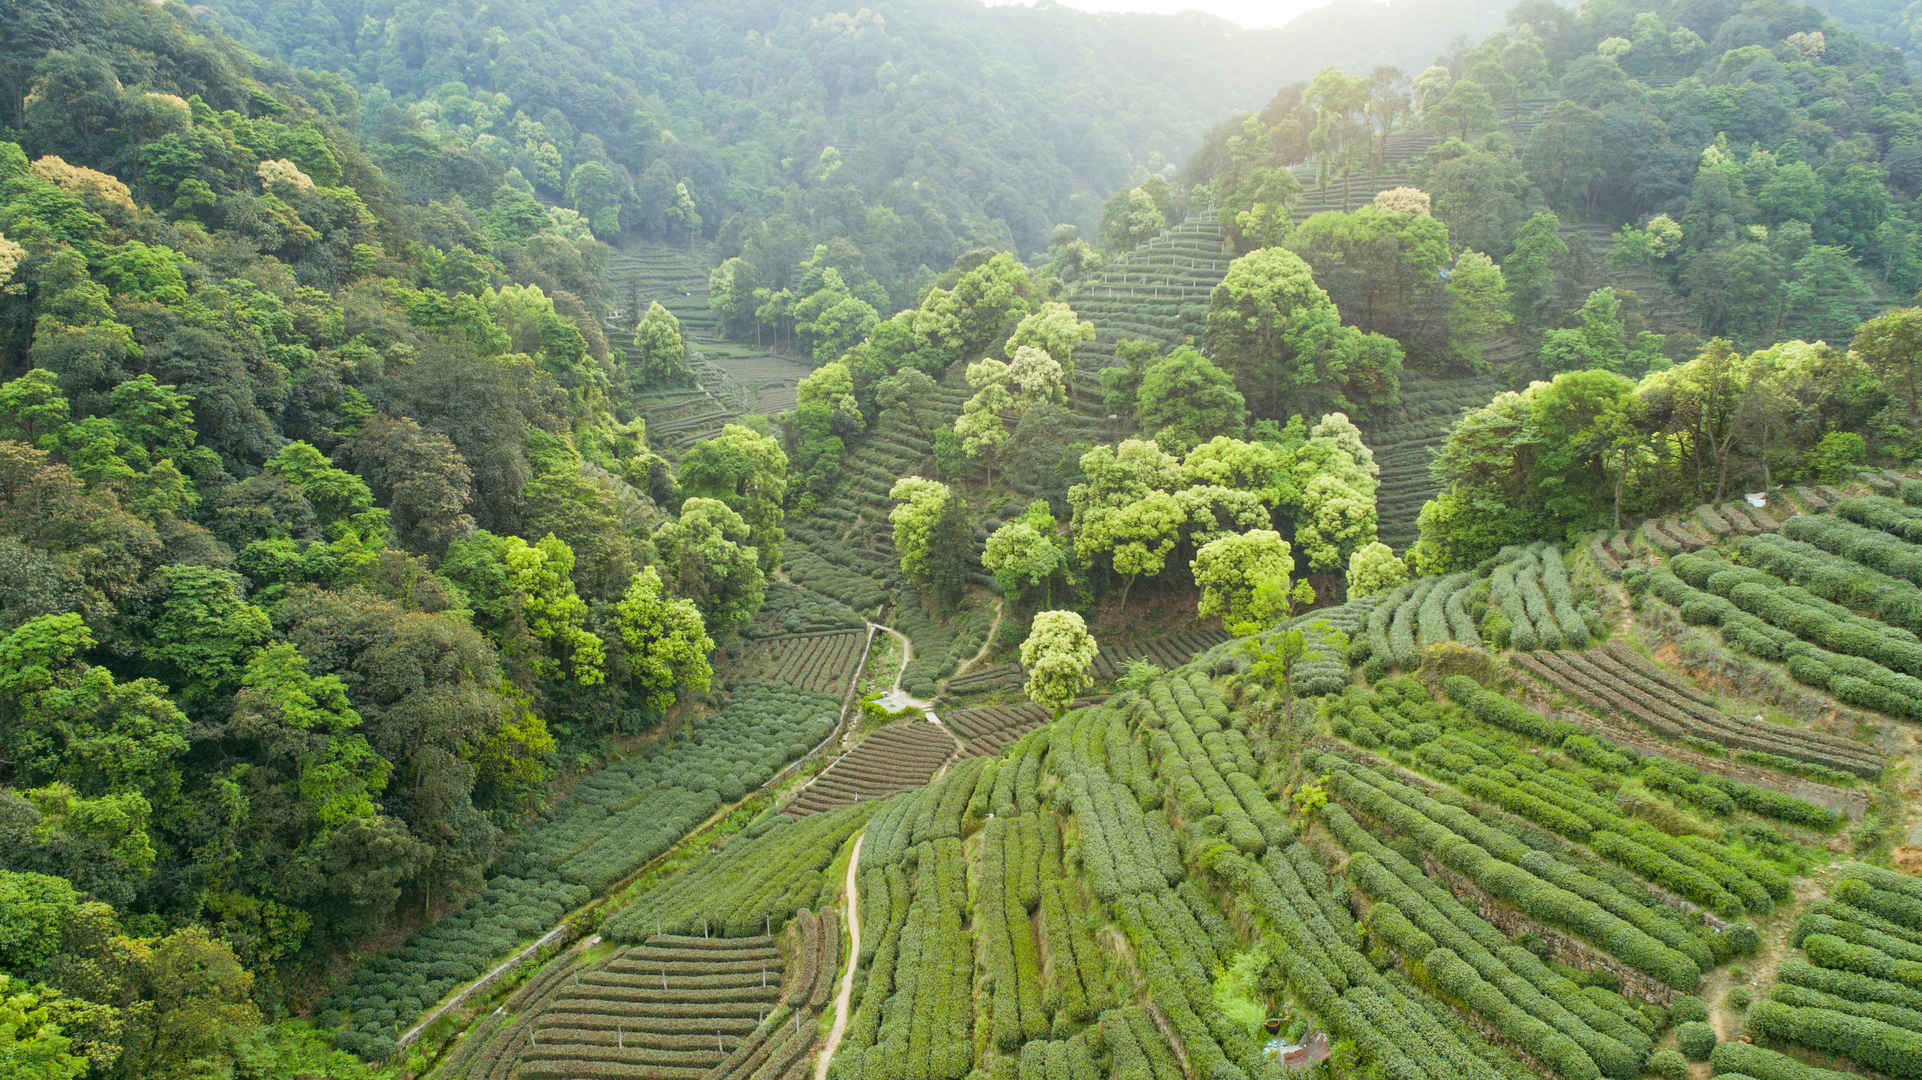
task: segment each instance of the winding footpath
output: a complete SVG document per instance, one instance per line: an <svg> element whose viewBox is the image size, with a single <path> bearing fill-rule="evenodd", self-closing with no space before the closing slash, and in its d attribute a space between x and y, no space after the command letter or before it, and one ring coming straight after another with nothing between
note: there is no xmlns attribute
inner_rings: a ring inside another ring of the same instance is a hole
<svg viewBox="0 0 1922 1080"><path fill-rule="evenodd" d="M846 877L847 915L850 937L847 966L835 1002L835 1018L816 1064L814 1080L826 1080L831 1061L844 1035L848 1021L852 990L861 947L861 933L858 890L856 881L861 849L865 836L865 831L856 840L849 861Z"/></svg>
<svg viewBox="0 0 1922 1080"><path fill-rule="evenodd" d="M913 656L912 642L907 635L891 627L877 623L869 623L871 630L885 631L900 641L902 652L901 661L891 688L878 699L878 704L893 712L909 706L920 708L932 720L936 719L932 710L933 703L910 696L902 688L902 679Z"/></svg>

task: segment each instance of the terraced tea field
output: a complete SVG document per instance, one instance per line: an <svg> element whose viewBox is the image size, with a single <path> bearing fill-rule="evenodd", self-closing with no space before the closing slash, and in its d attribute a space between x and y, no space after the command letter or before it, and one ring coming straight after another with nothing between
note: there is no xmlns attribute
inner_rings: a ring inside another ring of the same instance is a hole
<svg viewBox="0 0 1922 1080"><path fill-rule="evenodd" d="M1212 208L1193 210L1186 220L1109 263L1094 277L1077 285L1068 300L1079 316L1096 326L1096 339L1076 350L1074 396L1079 409L1106 414L1100 407L1099 370L1116 362L1114 349L1119 341L1132 338L1150 341L1165 350L1202 337L1210 294L1226 273L1232 259Z"/></svg>
<svg viewBox="0 0 1922 1080"><path fill-rule="evenodd" d="M695 379L693 386L666 388L644 395L639 402L651 446L669 454L716 433L734 417L751 413L771 416L794 407L794 387L811 368L765 348L721 340L708 304L709 252L661 245L638 245L616 251L609 257L606 273L608 295L613 298L608 330L609 342L624 363L636 321L651 302L658 301L678 318L688 340Z"/></svg>
<svg viewBox="0 0 1922 1080"><path fill-rule="evenodd" d="M947 711L942 714L943 721L964 743L963 753L971 756L996 755L1019 738L1049 720L1050 712L1041 706L1025 702Z"/></svg>
<svg viewBox="0 0 1922 1080"><path fill-rule="evenodd" d="M942 725L925 721L911 720L893 723L872 733L815 777L785 809L792 814L813 814L866 800L883 798L924 785L957 753L956 739Z"/></svg>
<svg viewBox="0 0 1922 1080"><path fill-rule="evenodd" d="M1791 938L1796 953L1780 965L1766 998L1746 1010L1741 1029L1755 1044L1733 1041L1716 1044L1714 1031L1691 1033L1723 1075L1740 1070L1758 1077L1817 1078L1852 1074L1817 1072L1802 1063L1802 1054L1826 1063L1897 1077L1922 1076L1922 991L1913 969L1922 956L1922 879L1859 862L1842 867L1828 897L1815 903L1798 919Z"/></svg>
<svg viewBox="0 0 1922 1080"><path fill-rule="evenodd" d="M1515 656L1516 664L1592 709L1629 718L1656 736L1677 741L1700 739L1733 751L1790 759L1862 777L1873 777L1882 771L1884 759L1863 744L1818 731L1732 715L1718 707L1713 697L1688 681L1667 672L1617 643L1584 652L1545 652Z"/></svg>
<svg viewBox="0 0 1922 1080"><path fill-rule="evenodd" d="M1103 643L1090 672L1099 684L1110 683L1126 674L1131 663L1142 661L1163 669L1177 667L1228 639L1220 630L1196 628L1165 633L1155 633L1127 641ZM946 684L945 693L958 697L1019 690L1026 680L1026 673L1018 664L1007 663L984 666L954 678Z"/></svg>
<svg viewBox="0 0 1922 1080"><path fill-rule="evenodd" d="M1764 660L1783 662L1796 681L1830 692L1846 704L1911 720L1922 720L1922 585L1922 481L1905 483L1900 500L1881 495L1841 500L1827 513L1790 518L1781 531L1745 537L1732 546L1739 565L1720 552L1708 549L1676 555L1652 571L1630 570L1632 583L1677 608L1688 623L1717 627L1727 644Z"/></svg>
<svg viewBox="0 0 1922 1080"><path fill-rule="evenodd" d="M839 695L847 693L853 678L865 658L869 635L868 631L851 629L812 633L803 633L756 639L745 646L738 673L743 678L789 686L816 693Z"/></svg>
<svg viewBox="0 0 1922 1080"><path fill-rule="evenodd" d="M751 1035L780 996L784 961L770 938L725 939L660 937L616 955L600 967L584 973L557 996L534 1024L529 1046L520 1054L519 1075L540 1080L568 1080L587 1069L601 1075L687 1080L703 1077Z"/></svg>
<svg viewBox="0 0 1922 1080"><path fill-rule="evenodd" d="M1441 378L1405 373L1401 387L1401 400L1394 415L1375 420L1364 432L1364 442L1370 447L1380 471L1377 501L1379 539L1399 551L1405 550L1417 537L1417 519L1422 506L1439 492L1429 472L1430 463L1458 419L1469 409L1487 404L1502 387L1493 379L1485 376Z"/></svg>

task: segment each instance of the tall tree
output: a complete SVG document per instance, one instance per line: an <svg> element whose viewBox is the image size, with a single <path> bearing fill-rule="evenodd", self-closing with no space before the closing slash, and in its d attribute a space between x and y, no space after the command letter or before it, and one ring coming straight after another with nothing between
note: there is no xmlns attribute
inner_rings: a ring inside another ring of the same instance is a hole
<svg viewBox="0 0 1922 1080"><path fill-rule="evenodd" d="M1202 589L1197 611L1200 616L1219 616L1223 627L1230 635L1246 636L1273 625L1285 611L1294 565L1289 545L1276 531L1264 529L1222 536L1201 547L1191 565L1196 584Z"/></svg>
<svg viewBox="0 0 1922 1080"><path fill-rule="evenodd" d="M683 381L688 377L687 349L678 319L658 301L652 301L643 317L638 320L632 343L631 363L633 384L638 388L646 389Z"/></svg>
<svg viewBox="0 0 1922 1080"><path fill-rule="evenodd" d="M704 624L715 641L726 642L752 619L764 599L766 579L746 521L721 501L696 496L683 504L679 517L663 522L653 533L662 579L674 592L693 601L700 610Z"/></svg>
<svg viewBox="0 0 1922 1080"><path fill-rule="evenodd" d="M1237 259L1211 295L1206 334L1206 349L1234 378L1256 416L1272 417L1337 409L1363 414L1393 402L1397 398L1402 357L1400 347L1387 338L1341 325L1338 310L1300 256L1284 249L1263 249Z"/></svg>
<svg viewBox="0 0 1922 1080"><path fill-rule="evenodd" d="M1341 210L1346 211L1350 207L1351 180L1354 173L1369 162L1373 147L1372 132L1368 116L1372 88L1366 78L1347 75L1330 66L1321 70L1313 79L1304 95L1304 103L1313 113L1316 123L1309 136L1309 145L1315 157L1318 184L1325 187L1339 177L1342 189Z"/></svg>
<svg viewBox="0 0 1922 1080"><path fill-rule="evenodd" d="M781 561L783 506L788 486L788 459L777 438L744 424L726 424L720 435L699 442L682 456L677 479L687 496L717 499L737 513L749 527L748 543L756 549L763 573L773 573Z"/></svg>
<svg viewBox="0 0 1922 1080"><path fill-rule="evenodd" d="M1153 434L1156 442L1171 453L1184 453L1213 436L1240 438L1247 423L1247 405L1232 376L1218 368L1192 346L1184 346L1149 366L1143 375L1138 398L1138 412L1142 429Z"/></svg>
<svg viewBox="0 0 1922 1080"><path fill-rule="evenodd" d="M658 571L650 565L636 574L617 606L617 628L624 646L634 688L648 708L665 712L683 692L705 691L711 679L709 656L715 646L705 629L698 609L691 601L667 596Z"/></svg>
<svg viewBox="0 0 1922 1080"><path fill-rule="evenodd" d="M1020 648L1021 664L1029 672L1025 691L1030 700L1047 708L1058 718L1076 698L1093 684L1090 670L1099 650L1082 617L1073 611L1045 611L1036 615L1029 634Z"/></svg>

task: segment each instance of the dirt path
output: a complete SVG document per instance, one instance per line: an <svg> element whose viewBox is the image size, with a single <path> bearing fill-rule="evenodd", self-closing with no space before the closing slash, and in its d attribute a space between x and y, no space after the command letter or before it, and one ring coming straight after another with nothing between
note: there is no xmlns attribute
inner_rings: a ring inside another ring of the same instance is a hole
<svg viewBox="0 0 1922 1080"><path fill-rule="evenodd" d="M996 633L1002 620L1004 611L1004 601L997 600L994 615L983 643L977 654L957 668L955 674L959 675L972 671L986 659L993 645Z"/></svg>
<svg viewBox="0 0 1922 1080"><path fill-rule="evenodd" d="M398 1048L405 1049L429 1026L447 1012L460 1006L474 995L487 989L501 976L546 946L572 932L572 926L564 920L543 936L468 985L458 993L430 1011L396 1041Z"/></svg>
<svg viewBox="0 0 1922 1080"><path fill-rule="evenodd" d="M864 831L856 840L850 856L846 877L847 916L850 938L847 967L835 1001L835 1018L816 1064L815 1080L826 1080L830 1063L844 1035L848 1021L853 983L858 963L861 944L858 889L856 880L862 843L865 836Z"/></svg>
<svg viewBox="0 0 1922 1080"><path fill-rule="evenodd" d="M1809 875L1796 881L1791 899L1775 909L1761 933L1761 943L1755 954L1714 970L1705 977L1696 992L1708 1007L1710 1024L1715 1030L1719 1041L1730 1041L1740 1037L1743 1013L1727 1004L1727 994L1738 985L1748 987L1757 998L1774 983L1776 971L1792 950L1789 940L1801 912L1814 901L1827 894L1834 865L1813 868ZM1699 1063L1691 1068L1691 1077L1708 1077L1712 1069L1705 1063ZM1738 966L1743 969L1744 978L1738 982L1731 974L1731 969Z"/></svg>
<svg viewBox="0 0 1922 1080"><path fill-rule="evenodd" d="M878 703L891 711L897 711L908 706L914 706L926 712L931 720L935 719L932 709L932 702L912 697L902 690L901 681L913 656L912 642L906 635L891 627L876 623L869 623L870 627L890 633L900 642L902 649L901 663L890 690L881 696Z"/></svg>

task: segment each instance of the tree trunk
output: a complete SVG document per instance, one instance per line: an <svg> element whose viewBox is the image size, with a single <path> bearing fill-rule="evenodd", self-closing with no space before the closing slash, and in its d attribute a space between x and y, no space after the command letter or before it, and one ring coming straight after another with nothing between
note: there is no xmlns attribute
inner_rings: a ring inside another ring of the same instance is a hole
<svg viewBox="0 0 1922 1080"><path fill-rule="evenodd" d="M1124 587L1120 603L1120 608L1125 611L1127 603L1128 595L1138 575L1130 575Z"/></svg>

